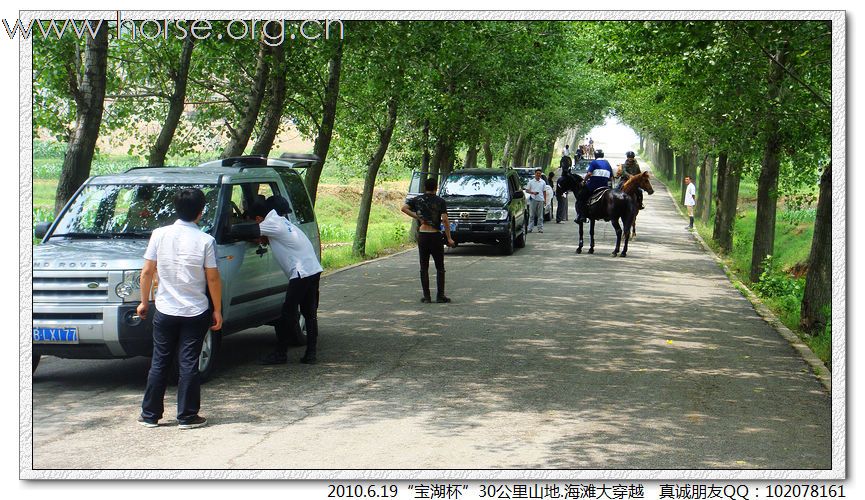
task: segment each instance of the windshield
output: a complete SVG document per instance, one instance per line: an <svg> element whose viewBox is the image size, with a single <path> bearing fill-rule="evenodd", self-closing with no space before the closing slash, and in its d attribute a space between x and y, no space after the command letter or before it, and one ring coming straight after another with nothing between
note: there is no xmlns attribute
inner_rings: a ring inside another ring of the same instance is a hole
<svg viewBox="0 0 865 500"><path fill-rule="evenodd" d="M505 177L500 175L466 175L452 174L447 177L443 183L441 190L441 196L485 196L499 198L508 198L508 190Z"/></svg>
<svg viewBox="0 0 865 500"><path fill-rule="evenodd" d="M534 170L517 170L518 175L520 179L522 187L525 187L529 180L534 178Z"/></svg>
<svg viewBox="0 0 865 500"><path fill-rule="evenodd" d="M140 184L119 184L103 185L99 184L86 186L77 196L58 222L52 236L61 237L78 237L149 238L153 229L172 224L177 220L174 207L174 197L179 190L187 188L197 188L203 190L207 202L199 226L204 232L209 232L213 226L218 191L216 185Z"/></svg>

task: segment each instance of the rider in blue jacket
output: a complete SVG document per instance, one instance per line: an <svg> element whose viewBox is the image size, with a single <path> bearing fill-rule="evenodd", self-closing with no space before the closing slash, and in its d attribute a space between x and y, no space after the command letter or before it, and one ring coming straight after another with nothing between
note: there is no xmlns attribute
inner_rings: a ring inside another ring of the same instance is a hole
<svg viewBox="0 0 865 500"><path fill-rule="evenodd" d="M604 157L604 152L600 149L595 151L595 158L589 166L585 179L585 186L580 191L578 196L577 205L578 216L575 222L582 223L586 221L587 203L588 199L591 194L598 189L609 187L613 173L612 168L608 161Z"/></svg>

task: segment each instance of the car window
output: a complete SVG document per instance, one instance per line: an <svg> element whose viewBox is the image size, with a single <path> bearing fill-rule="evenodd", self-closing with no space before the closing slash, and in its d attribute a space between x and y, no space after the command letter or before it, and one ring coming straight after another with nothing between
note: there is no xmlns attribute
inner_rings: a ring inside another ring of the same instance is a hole
<svg viewBox="0 0 865 500"><path fill-rule="evenodd" d="M291 205L298 224L313 222L315 219L313 208L307 191L302 179L298 173L294 170L280 169L279 174L283 181L287 190L287 197Z"/></svg>

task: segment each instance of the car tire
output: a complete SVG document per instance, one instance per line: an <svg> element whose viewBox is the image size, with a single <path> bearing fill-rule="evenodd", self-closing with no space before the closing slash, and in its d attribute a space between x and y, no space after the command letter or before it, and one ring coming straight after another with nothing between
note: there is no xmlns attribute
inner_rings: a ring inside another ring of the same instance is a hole
<svg viewBox="0 0 865 500"><path fill-rule="evenodd" d="M514 224L512 222L510 234L503 240L499 244L500 251L505 255L512 255L515 250L515 241L516 237Z"/></svg>
<svg viewBox="0 0 865 500"><path fill-rule="evenodd" d="M521 234L516 236L515 243L515 248L523 248L526 246L527 228L527 220L524 216L524 221Z"/></svg>
<svg viewBox="0 0 865 500"><path fill-rule="evenodd" d="M41 355L33 354L32 359L32 370L31 374L35 372L38 366L41 359Z"/></svg>
<svg viewBox="0 0 865 500"><path fill-rule="evenodd" d="M202 350L199 359L199 377L202 382L209 380L215 372L221 345L222 336L220 332L208 329L206 334L202 343Z"/></svg>

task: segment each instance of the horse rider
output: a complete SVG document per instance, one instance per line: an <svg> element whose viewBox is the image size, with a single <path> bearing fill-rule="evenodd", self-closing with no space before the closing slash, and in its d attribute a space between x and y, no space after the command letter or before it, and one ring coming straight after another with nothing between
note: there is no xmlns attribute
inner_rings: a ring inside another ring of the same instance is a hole
<svg viewBox="0 0 865 500"><path fill-rule="evenodd" d="M621 171L619 189L630 177L641 173L641 170L635 158L635 153L629 150L626 154L626 159ZM640 210L644 209L643 202L643 196L642 191L640 188L637 192L637 200Z"/></svg>
<svg viewBox="0 0 865 500"><path fill-rule="evenodd" d="M590 195L599 189L609 187L613 173L612 168L607 160L605 159L603 150L599 149L594 151L595 160L592 161L585 177L585 184L579 193L576 205L577 205L578 216L575 222L582 223L586 222L587 204Z"/></svg>

